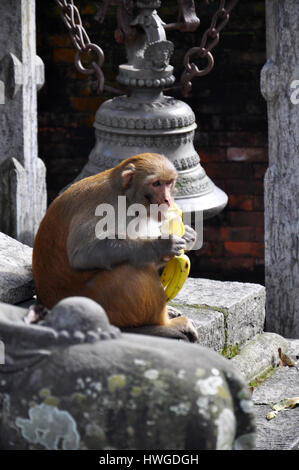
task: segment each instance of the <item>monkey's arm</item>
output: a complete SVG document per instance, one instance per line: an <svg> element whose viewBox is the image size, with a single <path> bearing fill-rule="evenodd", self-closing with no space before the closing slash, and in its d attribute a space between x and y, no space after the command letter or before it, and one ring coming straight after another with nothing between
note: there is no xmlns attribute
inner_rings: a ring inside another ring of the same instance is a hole
<svg viewBox="0 0 299 470"><path fill-rule="evenodd" d="M127 262L137 267L151 263L158 263L163 257L179 255L181 250L187 246L184 239L172 235L168 238L138 239L134 240L130 239L94 239L88 243L88 237L82 238L82 242L78 243L78 237L76 235L68 238L68 256L71 267L76 270L110 269L119 264Z"/></svg>

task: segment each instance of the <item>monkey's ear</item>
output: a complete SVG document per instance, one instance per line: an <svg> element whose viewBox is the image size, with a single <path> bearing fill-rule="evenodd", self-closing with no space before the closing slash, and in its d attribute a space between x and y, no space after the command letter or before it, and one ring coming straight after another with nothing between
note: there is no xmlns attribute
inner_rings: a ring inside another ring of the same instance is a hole
<svg viewBox="0 0 299 470"><path fill-rule="evenodd" d="M136 168L134 164L132 163L131 163L127 165L127 166L121 174L122 180L122 188L125 189L129 187L136 171Z"/></svg>

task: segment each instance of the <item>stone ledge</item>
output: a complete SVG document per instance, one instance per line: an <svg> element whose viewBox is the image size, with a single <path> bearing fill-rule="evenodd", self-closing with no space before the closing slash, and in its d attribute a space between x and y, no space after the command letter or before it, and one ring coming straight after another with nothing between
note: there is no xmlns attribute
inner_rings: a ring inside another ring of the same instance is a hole
<svg viewBox="0 0 299 470"><path fill-rule="evenodd" d="M240 353L231 359L235 369L239 371L247 383L264 374L269 368L273 368L273 370L278 367L279 361L278 348L281 348L285 353L288 352L289 346L288 342L286 339L275 333L263 333L257 335L243 347Z"/></svg>
<svg viewBox="0 0 299 470"><path fill-rule="evenodd" d="M219 352L221 351L230 358L234 354L251 339L256 335L263 332L265 316L265 287L261 285L248 283L215 281L213 280L197 278L188 278L183 288L172 302L172 305L182 311L194 321L200 337L201 344L212 348ZM218 326L221 322L219 318L219 313L223 320L223 328Z"/></svg>
<svg viewBox="0 0 299 470"><path fill-rule="evenodd" d="M169 303L172 305L185 315L192 320L198 332L200 345L208 347L221 354L225 346L225 339L224 318L222 313L206 308L197 308L193 306L180 305L175 303Z"/></svg>
<svg viewBox="0 0 299 470"><path fill-rule="evenodd" d="M299 407L280 411L274 418L268 421L265 416L272 410L271 405L277 403L286 398L298 396L298 382L299 378L298 361L297 362L297 367L278 367L270 378L266 380L254 390L252 396L256 418L257 433L256 448L260 450L299 450L299 431L298 427L299 411ZM296 361L299 356L299 340L284 339L288 344L288 354Z"/></svg>
<svg viewBox="0 0 299 470"><path fill-rule="evenodd" d="M34 293L34 288L32 276L32 271L31 267L32 263L32 248L19 242L0 231L0 302L15 304L31 298Z"/></svg>

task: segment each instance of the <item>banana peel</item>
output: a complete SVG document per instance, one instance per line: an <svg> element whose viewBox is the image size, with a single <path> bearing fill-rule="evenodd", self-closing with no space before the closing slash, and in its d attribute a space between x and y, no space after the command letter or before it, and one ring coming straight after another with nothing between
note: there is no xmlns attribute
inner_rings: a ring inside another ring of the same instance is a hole
<svg viewBox="0 0 299 470"><path fill-rule="evenodd" d="M169 260L164 268L160 277L161 282L164 288L167 302L171 300L176 296L183 286L190 272L190 260L188 256L184 254L184 250L181 250L182 254L174 257ZM178 236L183 237L185 231L182 219L182 212L174 203L174 206L168 210L167 219L161 224L161 234L174 234Z"/></svg>
<svg viewBox="0 0 299 470"><path fill-rule="evenodd" d="M291 409L299 405L299 397L289 397L291 398L286 398L284 399L272 406L273 411L269 412L266 416L266 419L269 420L274 419L278 412L283 411L287 409Z"/></svg>

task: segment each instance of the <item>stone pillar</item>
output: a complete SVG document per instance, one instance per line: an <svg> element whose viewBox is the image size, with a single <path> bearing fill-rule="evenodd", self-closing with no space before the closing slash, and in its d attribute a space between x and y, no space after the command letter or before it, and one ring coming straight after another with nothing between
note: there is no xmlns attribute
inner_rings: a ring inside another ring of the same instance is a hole
<svg viewBox="0 0 299 470"><path fill-rule="evenodd" d="M46 209L45 165L38 157L37 142L37 90L44 84L44 68L43 63L36 53L35 0L0 0L0 16L1 20L0 35L0 230L24 243L32 245L37 228Z"/></svg>
<svg viewBox="0 0 299 470"><path fill-rule="evenodd" d="M299 0L266 0L267 14L267 62L261 72L261 90L268 104L269 136L269 166L265 178L265 262L267 299L266 306L266 329L291 338L299 338L299 102L297 98L299 94Z"/></svg>

